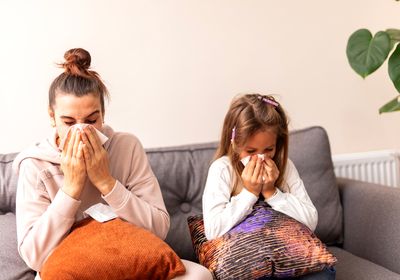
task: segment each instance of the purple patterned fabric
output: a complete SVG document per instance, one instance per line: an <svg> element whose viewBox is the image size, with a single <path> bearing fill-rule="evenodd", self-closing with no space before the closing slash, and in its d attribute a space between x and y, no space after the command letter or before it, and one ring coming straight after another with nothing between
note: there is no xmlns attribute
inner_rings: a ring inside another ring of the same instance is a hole
<svg viewBox="0 0 400 280"><path fill-rule="evenodd" d="M200 263L209 269L217 279L261 279L271 277L282 278L298 276L319 271L336 263L336 258L328 251L326 246L319 240L309 228L290 217L271 208L264 201L259 201L255 205L251 214L221 237L208 241L205 236L202 215L188 217L188 222L194 248Z"/></svg>

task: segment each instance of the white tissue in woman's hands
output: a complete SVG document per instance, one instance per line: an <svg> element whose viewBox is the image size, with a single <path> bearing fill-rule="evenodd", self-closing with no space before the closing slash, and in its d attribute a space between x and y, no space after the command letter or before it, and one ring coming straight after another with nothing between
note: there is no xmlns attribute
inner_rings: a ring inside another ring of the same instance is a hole
<svg viewBox="0 0 400 280"><path fill-rule="evenodd" d="M246 166L250 160L252 155L248 155L250 156L247 156L241 159L241 163L242 162L244 166ZM257 154L258 158L261 158L263 161L265 158L265 154Z"/></svg>
<svg viewBox="0 0 400 280"><path fill-rule="evenodd" d="M65 142L69 133L71 133L72 129L76 128L81 130L82 132L85 127L89 126L89 124L76 124L71 126L70 126L65 136L61 141L59 147L60 151L61 149L62 151L65 144ZM108 140L108 137L106 136L93 126L91 126L95 129L96 133L98 136L102 145Z"/></svg>
<svg viewBox="0 0 400 280"><path fill-rule="evenodd" d="M83 214L85 218L86 217L89 216L96 220L97 221L102 223L113 219L118 217L113 211L111 207L102 203L98 203L94 205L85 210Z"/></svg>

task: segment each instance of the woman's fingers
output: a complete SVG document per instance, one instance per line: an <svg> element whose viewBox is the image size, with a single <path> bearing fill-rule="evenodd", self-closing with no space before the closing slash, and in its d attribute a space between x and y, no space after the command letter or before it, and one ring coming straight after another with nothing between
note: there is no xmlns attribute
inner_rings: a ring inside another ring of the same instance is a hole
<svg viewBox="0 0 400 280"><path fill-rule="evenodd" d="M72 157L74 144L75 139L76 135L76 132L73 128L73 130L69 132L69 137L66 142L64 146L64 151L66 146L66 151L65 156L70 157Z"/></svg>
<svg viewBox="0 0 400 280"><path fill-rule="evenodd" d="M65 138L64 144L61 152L62 156L65 156L67 154L68 146L71 136L71 134L72 134L70 130L68 130L66 135ZM62 139L60 139L60 142L64 140Z"/></svg>
<svg viewBox="0 0 400 280"><path fill-rule="evenodd" d="M81 141L81 131L78 129L76 129L75 137L74 142L73 151L73 155L75 155L76 156L78 152L80 143Z"/></svg>
<svg viewBox="0 0 400 280"><path fill-rule="evenodd" d="M77 147L76 157L79 159L83 158L83 150L85 145L84 145L82 141L79 141L78 148Z"/></svg>
<svg viewBox="0 0 400 280"><path fill-rule="evenodd" d="M90 144L93 149L93 151L98 151L102 148L101 147L100 139L99 139L94 127L93 127L89 125L84 130L85 134L86 133L88 140Z"/></svg>
<svg viewBox="0 0 400 280"><path fill-rule="evenodd" d="M91 145L87 135L86 132L87 131L84 131L81 136L82 140L84 144L84 152L85 158L89 158L94 152L92 145Z"/></svg>

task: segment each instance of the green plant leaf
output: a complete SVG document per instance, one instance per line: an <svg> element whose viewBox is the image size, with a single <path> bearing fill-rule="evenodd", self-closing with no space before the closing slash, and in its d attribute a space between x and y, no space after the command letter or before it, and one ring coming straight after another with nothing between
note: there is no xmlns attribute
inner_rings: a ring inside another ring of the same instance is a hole
<svg viewBox="0 0 400 280"><path fill-rule="evenodd" d="M400 45L398 44L395 50L391 55L388 62L388 69L389 75L394 85L398 92L400 92Z"/></svg>
<svg viewBox="0 0 400 280"><path fill-rule="evenodd" d="M354 71L364 78L375 71L383 64L387 57L391 49L390 46L390 37L386 32L382 31L377 32L373 38L370 31L366 29L359 29L352 34L349 38L346 51L347 57L350 65Z"/></svg>
<svg viewBox="0 0 400 280"><path fill-rule="evenodd" d="M400 30L398 29L386 29L385 33L386 32L389 36L391 41L391 44L390 49L392 49L396 43L400 42Z"/></svg>
<svg viewBox="0 0 400 280"><path fill-rule="evenodd" d="M399 111L400 109L400 103L399 101L400 95L398 96L387 103L380 108L379 111L380 115L382 113L386 113L390 112Z"/></svg>

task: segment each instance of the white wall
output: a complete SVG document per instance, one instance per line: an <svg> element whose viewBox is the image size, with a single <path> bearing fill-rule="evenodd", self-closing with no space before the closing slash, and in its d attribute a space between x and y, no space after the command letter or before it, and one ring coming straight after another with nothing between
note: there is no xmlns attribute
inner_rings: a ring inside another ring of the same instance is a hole
<svg viewBox="0 0 400 280"><path fill-rule="evenodd" d="M364 81L349 68L345 55L346 39L356 29L366 27L374 31L391 27L400 27L400 4L395 1L361 0L322 1L318 0L294 1L182 0L104 1L42 1L2 0L0 4L0 118L1 122L0 153L17 151L47 136L51 130L47 114L47 93L50 83L60 72L54 63L62 61L64 52L69 48L84 47L92 53L93 68L99 72L109 87L113 99L107 108L106 121L118 130L133 132L141 139L145 147L165 146L217 140L225 113L232 97L237 93L251 91L276 94L291 117L291 129L317 125L325 126L329 134L333 153L341 153L400 148L400 113L378 115L378 108L397 93L387 76L386 66Z"/></svg>

